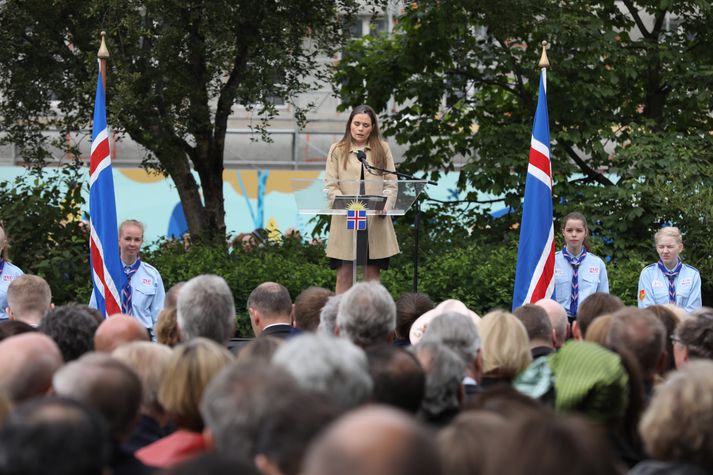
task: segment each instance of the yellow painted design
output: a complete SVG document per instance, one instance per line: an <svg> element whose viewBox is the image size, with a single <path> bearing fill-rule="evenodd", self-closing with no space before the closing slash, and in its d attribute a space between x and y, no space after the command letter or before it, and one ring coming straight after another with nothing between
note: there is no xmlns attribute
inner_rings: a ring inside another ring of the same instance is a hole
<svg viewBox="0 0 713 475"><path fill-rule="evenodd" d="M268 234L268 238L270 241L277 242L281 241L282 237L282 234L279 229L277 222L274 217L270 217L267 224L266 229Z"/></svg>
<svg viewBox="0 0 713 475"><path fill-rule="evenodd" d="M352 200L347 207L348 210L353 210L358 211L367 209L365 204L361 201L356 200Z"/></svg>
<svg viewBox="0 0 713 475"><path fill-rule="evenodd" d="M150 173L152 174L147 173L144 169L138 168L116 168L119 172L129 179L135 182L148 184L151 183L155 183L163 181L166 179L162 174Z"/></svg>
<svg viewBox="0 0 713 475"><path fill-rule="evenodd" d="M266 195L272 192L291 193L294 191L300 191L294 189L291 179L318 179L321 171L269 170L268 180L267 178L265 193ZM226 170L223 174L223 180L231 185L236 194L243 195L238 179L238 172L248 195L248 198L253 199L257 198L258 180L257 170ZM305 182L304 189L309 184Z"/></svg>

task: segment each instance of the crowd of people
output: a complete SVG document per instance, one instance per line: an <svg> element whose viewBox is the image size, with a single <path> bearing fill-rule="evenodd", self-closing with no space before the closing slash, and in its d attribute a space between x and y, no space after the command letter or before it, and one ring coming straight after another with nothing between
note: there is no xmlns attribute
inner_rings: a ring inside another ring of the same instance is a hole
<svg viewBox="0 0 713 475"><path fill-rule="evenodd" d="M676 227L662 228L654 237L660 260L641 271L637 307L628 307L609 291L605 261L587 251L588 225L582 213L570 213L561 221L565 247L555 255L553 298L525 304L511 312L493 308L482 317L457 299L434 303L427 293L406 293L395 300L378 278L398 249L391 221L384 213L369 217L368 229L347 240L343 215L332 218L327 255L336 275L336 292L311 286L294 297L278 282L264 282L252 290L246 303L254 338L236 338L236 304L229 284L218 275L198 275L165 291L159 271L140 259L144 225L131 219L119 227L119 250L127 282L120 290L121 313L107 317L98 311L103 297L96 289L89 305L70 304L54 308L49 284L39 276L27 275L8 261L6 232L0 227L0 469L0 475L181 474L341 475L616 474L706 474L713 470L713 309L702 307L699 271L681 261L682 236ZM342 140L330 148L326 171L330 198L379 192L394 186L393 156L379 136L375 113L367 105L353 109ZM366 266L366 282L353 283L354 256ZM249 250L252 236L243 236L237 243Z"/></svg>
<svg viewBox="0 0 713 475"><path fill-rule="evenodd" d="M284 285L266 281L251 292L247 303L254 339L235 339L235 304L229 285L217 275L200 275L169 289L152 333L137 316L117 314L106 319L90 306L72 304L53 308L50 288L40 276L20 275L10 284L8 318L0 323L0 474L85 474L116 473L312 475L343 474L376 475L421 474L428 475L558 473L704 474L713 470L713 309L703 307L690 313L672 304L627 308L618 297L597 291L578 302L575 319L557 300L542 300L511 312L495 309L481 317L456 299L434 304L426 293L408 293L395 300L377 280L358 283L342 294L311 286L293 300Z"/></svg>

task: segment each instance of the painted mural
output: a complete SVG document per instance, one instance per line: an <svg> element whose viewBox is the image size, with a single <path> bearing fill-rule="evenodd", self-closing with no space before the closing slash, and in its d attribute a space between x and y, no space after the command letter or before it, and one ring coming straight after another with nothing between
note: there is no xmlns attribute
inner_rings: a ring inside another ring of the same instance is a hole
<svg viewBox="0 0 713 475"><path fill-rule="evenodd" d="M291 179L321 179L323 171L267 170L246 170L225 170L223 177L227 230L232 234L251 231L257 228L263 228L274 234L293 228L299 230L303 236L310 236L313 226L310 222L313 216L299 214L293 194ZM114 168L114 175L118 221L131 218L145 222L145 242L150 243L161 237L178 237L186 231L187 227L176 189L171 179L149 173L139 168ZM441 177L437 186L430 186L428 190L430 197L441 200L459 200L459 194L456 190L457 171ZM23 167L0 167L0 180L11 180L26 173ZM88 200L88 188L85 192L85 199Z"/></svg>

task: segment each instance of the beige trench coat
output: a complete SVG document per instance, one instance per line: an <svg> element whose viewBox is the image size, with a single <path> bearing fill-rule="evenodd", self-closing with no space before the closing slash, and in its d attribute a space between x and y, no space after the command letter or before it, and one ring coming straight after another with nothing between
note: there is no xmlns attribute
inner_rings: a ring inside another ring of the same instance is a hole
<svg viewBox="0 0 713 475"><path fill-rule="evenodd" d="M330 147L327 159L325 176L330 202L335 196L358 194L358 181L347 183L337 183L336 180L359 180L361 175L361 164L356 157L357 148L352 147L347 158L347 165L344 169L343 158L340 153L335 153L336 143ZM370 259L379 259L389 257L400 252L392 222L391 217L368 216L367 223ZM353 231L346 230L346 216L332 216L326 251L327 257L350 261L354 260L353 239ZM393 209L398 189L397 179L395 175L376 175L365 171L365 194L370 195L382 195L385 189L391 191L384 208ZM382 142L386 155L386 162L385 169L395 170L394 160L387 143ZM368 146L365 150L368 163L374 165Z"/></svg>

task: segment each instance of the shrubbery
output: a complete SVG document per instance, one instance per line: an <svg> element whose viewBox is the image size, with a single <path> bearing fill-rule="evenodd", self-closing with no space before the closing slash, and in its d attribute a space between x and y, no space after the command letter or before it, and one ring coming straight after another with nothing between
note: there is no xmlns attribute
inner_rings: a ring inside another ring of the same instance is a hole
<svg viewBox="0 0 713 475"><path fill-rule="evenodd" d="M83 202L78 184L80 171L66 169L49 176L33 172L10 182L0 182L0 218L6 225L11 242L11 259L26 272L40 275L47 279L53 290L54 302L59 305L72 301L88 302L91 289L86 228L79 219ZM441 218L430 209L423 215L418 290L428 293L436 303L449 298L457 298L481 315L496 307L510 309L517 253L517 231L493 229L471 233L450 216ZM334 288L335 272L329 269L322 245L312 245L289 238L247 251L242 248L232 251L226 247L197 244L185 249L182 243L175 241L161 241L144 250L141 257L159 269L167 289L176 283L204 273L216 274L225 278L234 293L240 333L251 335L246 308L247 299L253 288L264 281L276 281L286 286L293 298L310 285ZM391 268L382 274L382 282L397 300L403 293L413 291L413 215L409 214L395 222L402 253L393 258ZM618 295L629 305L635 305L639 273L644 266L655 259L654 250L644 254L630 251L623 257L614 256L607 266L611 293ZM604 257L605 250L602 242L594 239L593 252Z"/></svg>

